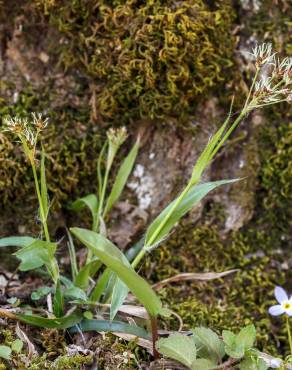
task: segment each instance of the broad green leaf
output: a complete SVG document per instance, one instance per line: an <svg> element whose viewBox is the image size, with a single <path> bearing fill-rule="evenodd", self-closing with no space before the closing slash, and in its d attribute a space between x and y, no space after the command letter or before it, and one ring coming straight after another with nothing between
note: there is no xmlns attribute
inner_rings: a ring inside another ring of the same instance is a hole
<svg viewBox="0 0 292 370"><path fill-rule="evenodd" d="M239 368L241 370L266 370L270 367L265 363L265 361L259 358L253 358L247 357L249 358L242 359L244 360L240 363Z"/></svg>
<svg viewBox="0 0 292 370"><path fill-rule="evenodd" d="M159 352L165 356L175 360L181 363L190 368L191 368L192 364L196 359L196 348L195 343L191 337L177 333L171 334L168 338L164 338L157 340L156 347Z"/></svg>
<svg viewBox="0 0 292 370"><path fill-rule="evenodd" d="M230 331L227 330L223 330L222 333L223 340L225 344L231 347L234 345L235 345L236 339L236 335Z"/></svg>
<svg viewBox="0 0 292 370"><path fill-rule="evenodd" d="M32 292L31 297L32 300L38 300L43 297L48 295L51 291L51 287L45 286L41 286L43 287L39 287L36 291Z"/></svg>
<svg viewBox="0 0 292 370"><path fill-rule="evenodd" d="M173 212L166 223L155 238L155 240L152 240L158 228L170 211L175 203L176 199L169 204L156 218L147 229L145 245L149 246L149 241L152 241L150 245L154 245L160 243L168 235L170 231L179 220L189 211L205 197L209 192L222 185L227 184L234 183L240 179L233 179L231 180L223 180L211 182L193 186L182 200L178 206Z"/></svg>
<svg viewBox="0 0 292 370"><path fill-rule="evenodd" d="M220 361L223 357L225 353L224 349L224 345L223 341L220 340L218 336L215 332L208 328L200 327L198 327L193 330L194 334L205 347L207 347L210 354L215 354L218 361L219 360Z"/></svg>
<svg viewBox="0 0 292 370"><path fill-rule="evenodd" d="M86 207L89 209L92 215L94 225L96 223L98 216L98 202L97 198L95 194L90 194L78 199L72 203L70 207L73 211L77 211L77 212Z"/></svg>
<svg viewBox="0 0 292 370"><path fill-rule="evenodd" d="M201 358L199 359L194 360L192 364L191 365L191 370L209 370L216 369L219 367L215 363L208 359Z"/></svg>
<svg viewBox="0 0 292 370"><path fill-rule="evenodd" d="M110 311L110 319L113 320L117 313L119 309L123 304L125 299L127 296L129 292L127 285L125 285L121 279L117 278L114 284L114 285L112 293Z"/></svg>
<svg viewBox="0 0 292 370"><path fill-rule="evenodd" d="M75 311L69 315L58 318L45 318L37 315L33 315L17 314L16 315L19 320L23 322L34 326L46 328L50 328L65 329L73 326L79 323L82 319L82 313L79 311Z"/></svg>
<svg viewBox="0 0 292 370"><path fill-rule="evenodd" d="M41 192L41 196L42 204L44 212L45 219L47 218L48 214L48 195L46 178L45 167L45 154L44 149L42 146L41 161L40 172Z"/></svg>
<svg viewBox="0 0 292 370"><path fill-rule="evenodd" d="M75 280L74 281L75 286L76 286L84 290L87 289L89 281L89 275L90 277L93 270L96 273L101 266L102 266L102 262L99 260L93 260L82 267L76 276Z"/></svg>
<svg viewBox="0 0 292 370"><path fill-rule="evenodd" d="M244 357L245 351L243 346L241 345L237 345L235 344L232 346L225 345L225 351L227 355L233 358L240 359Z"/></svg>
<svg viewBox="0 0 292 370"><path fill-rule="evenodd" d="M12 351L17 353L21 352L21 351L23 347L23 341L19 339L14 340L11 344L11 347Z"/></svg>
<svg viewBox="0 0 292 370"><path fill-rule="evenodd" d="M5 345L0 345L0 358L7 359L5 360L10 360L12 350L11 349L11 348Z"/></svg>
<svg viewBox="0 0 292 370"><path fill-rule="evenodd" d="M163 314L162 305L161 301L148 283L136 273L123 253L112 243L107 239L101 235L89 230L78 228L72 228L71 232L86 246L108 267L117 274L119 278L123 281L142 304L151 316L156 316L159 314Z"/></svg>
<svg viewBox="0 0 292 370"><path fill-rule="evenodd" d="M149 333L139 326L127 324L127 323L117 321L99 320L89 320L85 319L77 326L70 328L70 333L74 333L82 331L83 332L92 331L111 332L115 332L131 334L142 338L150 340L151 337Z"/></svg>
<svg viewBox="0 0 292 370"><path fill-rule="evenodd" d="M139 141L137 141L131 150L128 155L124 160L118 172L114 183L106 204L104 212L104 216L108 213L119 198L125 186L129 176L133 168L138 152L139 145Z"/></svg>
<svg viewBox="0 0 292 370"><path fill-rule="evenodd" d="M54 258L55 251L57 247L56 243L53 243L40 240L34 240L31 244L22 248L14 254L22 261L19 267L20 271L26 271L38 268L45 264L45 265L50 266L52 261Z"/></svg>
<svg viewBox="0 0 292 370"><path fill-rule="evenodd" d="M239 334L236 337L236 343L241 345L243 346L245 350L247 350L253 347L256 337L256 330L254 325L252 324L251 324L240 330Z"/></svg>
<svg viewBox="0 0 292 370"><path fill-rule="evenodd" d="M0 241L0 247L7 247L11 246L16 247L25 247L31 244L37 239L27 236L12 236L10 237L1 238Z"/></svg>
<svg viewBox="0 0 292 370"><path fill-rule="evenodd" d="M237 343L237 336L233 333L232 332L227 330L223 330L222 335L225 346L225 351L230 357L239 359L243 357L245 351L243 346L241 343Z"/></svg>
<svg viewBox="0 0 292 370"><path fill-rule="evenodd" d="M56 287L53 302L53 307L54 315L57 317L62 317L64 313L64 301L62 289L61 284L59 279L56 284Z"/></svg>

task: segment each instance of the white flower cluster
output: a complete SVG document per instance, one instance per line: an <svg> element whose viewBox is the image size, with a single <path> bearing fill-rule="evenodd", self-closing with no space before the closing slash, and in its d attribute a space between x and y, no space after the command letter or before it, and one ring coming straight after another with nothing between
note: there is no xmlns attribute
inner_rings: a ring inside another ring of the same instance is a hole
<svg viewBox="0 0 292 370"><path fill-rule="evenodd" d="M4 126L4 131L9 131L17 135L25 140L29 146L34 147L37 141L38 133L42 130L47 127L48 123L48 118L43 118L41 113L32 113L32 120L29 121L28 118L14 117L8 117L4 118L3 122Z"/></svg>
<svg viewBox="0 0 292 370"><path fill-rule="evenodd" d="M282 101L286 101L290 103L292 100L292 92L291 88L292 82L292 58L286 57L283 59L278 58L272 49L272 45L264 43L264 44L257 46L253 49L252 55L254 56L258 74L262 67L266 67L260 80L255 82L252 98L248 106L248 110L261 107L267 105L278 103Z"/></svg>

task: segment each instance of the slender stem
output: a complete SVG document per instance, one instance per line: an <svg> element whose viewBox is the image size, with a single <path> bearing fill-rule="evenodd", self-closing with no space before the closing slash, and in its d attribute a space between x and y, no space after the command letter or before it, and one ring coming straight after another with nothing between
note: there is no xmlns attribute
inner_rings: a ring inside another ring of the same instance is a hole
<svg viewBox="0 0 292 370"><path fill-rule="evenodd" d="M43 207L41 193L37 174L34 157L33 153L28 146L25 140L21 137L20 138L24 148L25 153L27 156L30 162L32 168L34 180L35 188L38 200L40 211L40 215L42 224L44 229L45 237L47 242L50 242L50 238L48 228L46 217Z"/></svg>
<svg viewBox="0 0 292 370"><path fill-rule="evenodd" d="M152 317L150 318L151 322L151 325L152 339L153 353L154 359L158 359L159 358L159 354L156 348L156 343L158 339L157 319L156 317Z"/></svg>
<svg viewBox="0 0 292 370"><path fill-rule="evenodd" d="M291 332L289 320L289 316L287 314L286 316L286 324L288 335L289 345L290 349L290 353L292 356L292 343Z"/></svg>
<svg viewBox="0 0 292 370"><path fill-rule="evenodd" d="M245 102L243 110L245 110L248 104L250 97L256 81L259 74L260 68L257 67L256 70L255 76L254 76L251 87L248 94L247 98Z"/></svg>

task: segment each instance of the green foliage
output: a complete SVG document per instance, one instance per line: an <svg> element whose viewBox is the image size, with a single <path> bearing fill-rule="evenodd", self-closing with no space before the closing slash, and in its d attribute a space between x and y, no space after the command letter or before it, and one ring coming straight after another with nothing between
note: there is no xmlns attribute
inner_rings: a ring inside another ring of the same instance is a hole
<svg viewBox="0 0 292 370"><path fill-rule="evenodd" d="M76 68L87 76L91 83L99 87L95 89L95 102L97 110L103 120L114 122L126 122L143 117L164 119L170 116L185 118L192 112L197 98L223 79L224 74L232 64L232 48L234 40L232 33L234 15L231 0L217 0L210 6L203 0L190 0L179 3L173 0L153 0L149 2L131 1L95 1L97 0L67 2L62 0L54 2L49 1L43 2L36 1L48 16L52 26L57 28L66 41L58 50L65 68L72 67Z"/></svg>
<svg viewBox="0 0 292 370"><path fill-rule="evenodd" d="M160 339L157 344L157 348L160 353L177 361L182 363L190 369L195 370L210 370L219 368L230 369L236 368L245 369L257 369L259 370L268 368L267 364L260 358L261 354L252 348L254 344L256 334L254 325L252 325L242 328L240 332L236 335L229 331L223 331L223 340L211 329L203 327L198 327L192 330L193 336L188 336L177 333L171 335L167 338ZM229 358L225 356L225 348L228 350L226 354ZM234 350L229 353L231 346ZM251 368L246 368L248 363Z"/></svg>
<svg viewBox="0 0 292 370"><path fill-rule="evenodd" d="M256 335L256 331L254 325L250 325L242 329L237 335L236 335L229 331L225 330L222 333L226 353L231 357L240 359L245 355L246 351L253 347L255 341Z"/></svg>
<svg viewBox="0 0 292 370"><path fill-rule="evenodd" d="M165 356L174 359L179 362L190 368L192 364L196 359L196 348L195 343L192 337L189 337L178 333L174 333L167 338L163 338L158 341L156 346L159 352Z"/></svg>
<svg viewBox="0 0 292 370"><path fill-rule="evenodd" d="M155 317L160 314L164 314L160 300L145 280L139 276L131 266L127 259L119 249L108 240L101 235L89 230L77 228L71 228L71 232L88 248L108 267L123 281L143 305L149 313L150 315Z"/></svg>

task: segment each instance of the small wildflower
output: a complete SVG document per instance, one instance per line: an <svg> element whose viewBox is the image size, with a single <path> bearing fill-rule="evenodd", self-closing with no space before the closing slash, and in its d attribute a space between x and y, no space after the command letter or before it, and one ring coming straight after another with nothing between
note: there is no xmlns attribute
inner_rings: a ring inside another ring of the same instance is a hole
<svg viewBox="0 0 292 370"><path fill-rule="evenodd" d="M277 305L272 306L269 308L269 312L271 315L276 316L280 315L284 313L288 315L288 316L292 316L292 297L288 298L288 296L285 290L284 289L280 287L276 287L274 292L276 300L277 300L279 304Z"/></svg>
<svg viewBox="0 0 292 370"><path fill-rule="evenodd" d="M272 53L272 44L270 43L264 43L260 45L258 45L252 49L252 53L251 53L254 57L256 61L256 66L259 67L265 64L271 63L275 55L275 53Z"/></svg>
<svg viewBox="0 0 292 370"><path fill-rule="evenodd" d="M269 363L269 367L276 369L280 368L282 365L282 360L278 358L274 358L272 359L271 359Z"/></svg>

